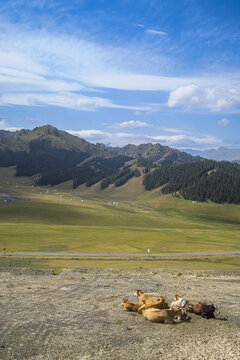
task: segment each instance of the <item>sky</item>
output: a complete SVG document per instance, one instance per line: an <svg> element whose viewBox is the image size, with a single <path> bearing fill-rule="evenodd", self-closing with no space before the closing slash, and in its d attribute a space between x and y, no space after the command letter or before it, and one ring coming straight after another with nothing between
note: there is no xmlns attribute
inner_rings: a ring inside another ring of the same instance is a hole
<svg viewBox="0 0 240 360"><path fill-rule="evenodd" d="M230 148L240 148L240 0L232 0L53 0L0 0L0 129L12 131L23 128L32 129L38 126L49 124L93 143L99 142L111 146L123 146L127 144L158 143L179 149L190 149L202 150L224 146Z"/></svg>

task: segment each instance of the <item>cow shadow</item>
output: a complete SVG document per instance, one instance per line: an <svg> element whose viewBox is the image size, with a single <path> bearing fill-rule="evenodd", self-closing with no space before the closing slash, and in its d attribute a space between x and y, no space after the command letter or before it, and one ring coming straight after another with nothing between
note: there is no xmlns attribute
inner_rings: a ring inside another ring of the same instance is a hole
<svg viewBox="0 0 240 360"><path fill-rule="evenodd" d="M215 319L215 320L226 321L228 321L228 318L224 317L218 317L216 318Z"/></svg>

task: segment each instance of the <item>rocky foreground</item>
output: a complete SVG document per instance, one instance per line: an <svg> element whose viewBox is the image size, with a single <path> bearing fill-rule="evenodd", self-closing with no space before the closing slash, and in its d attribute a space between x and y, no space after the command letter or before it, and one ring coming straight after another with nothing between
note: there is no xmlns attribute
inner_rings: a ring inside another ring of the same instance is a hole
<svg viewBox="0 0 240 360"><path fill-rule="evenodd" d="M200 274L189 272L182 274L172 271L139 269L135 271L125 270L84 270L64 271L56 276L50 271L40 271L12 269L11 271L2 269L0 273L0 359L11 360L33 359L38 360L58 359L83 360L91 359L110 360L145 360L150 359L223 360L240 359L240 317L239 306L240 284L240 272L207 272ZM136 301L133 295L135 288L157 296L165 295L170 303L176 293L191 301L204 301L217 304L221 312L216 319L206 320L191 313L191 321L172 325L152 323L135 313L123 312L121 301L123 297Z"/></svg>

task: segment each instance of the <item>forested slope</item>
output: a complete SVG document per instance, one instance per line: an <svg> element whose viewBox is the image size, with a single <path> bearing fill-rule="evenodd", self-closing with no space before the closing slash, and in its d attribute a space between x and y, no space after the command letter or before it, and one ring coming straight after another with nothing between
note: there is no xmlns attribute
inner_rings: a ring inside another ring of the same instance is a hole
<svg viewBox="0 0 240 360"><path fill-rule="evenodd" d="M239 204L240 202L240 167L238 164L234 164L227 162L218 162L210 160L207 160L195 163L188 163L170 166L162 166L145 175L144 181L145 189L150 190L162 186L162 194L179 192L184 198L196 201L205 201L209 200L214 202L221 203L225 202Z"/></svg>

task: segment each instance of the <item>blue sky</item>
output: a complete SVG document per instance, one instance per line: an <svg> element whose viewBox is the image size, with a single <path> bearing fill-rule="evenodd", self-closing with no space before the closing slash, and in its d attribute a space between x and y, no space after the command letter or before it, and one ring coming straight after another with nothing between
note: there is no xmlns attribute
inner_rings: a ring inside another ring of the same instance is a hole
<svg viewBox="0 0 240 360"><path fill-rule="evenodd" d="M159 143L180 149L188 148L201 149L224 146L231 148L240 146L240 1L236 0L160 0L50 0L0 0L0 129L32 128L46 124L50 124L92 142L101 142L114 146L122 146L129 143Z"/></svg>

